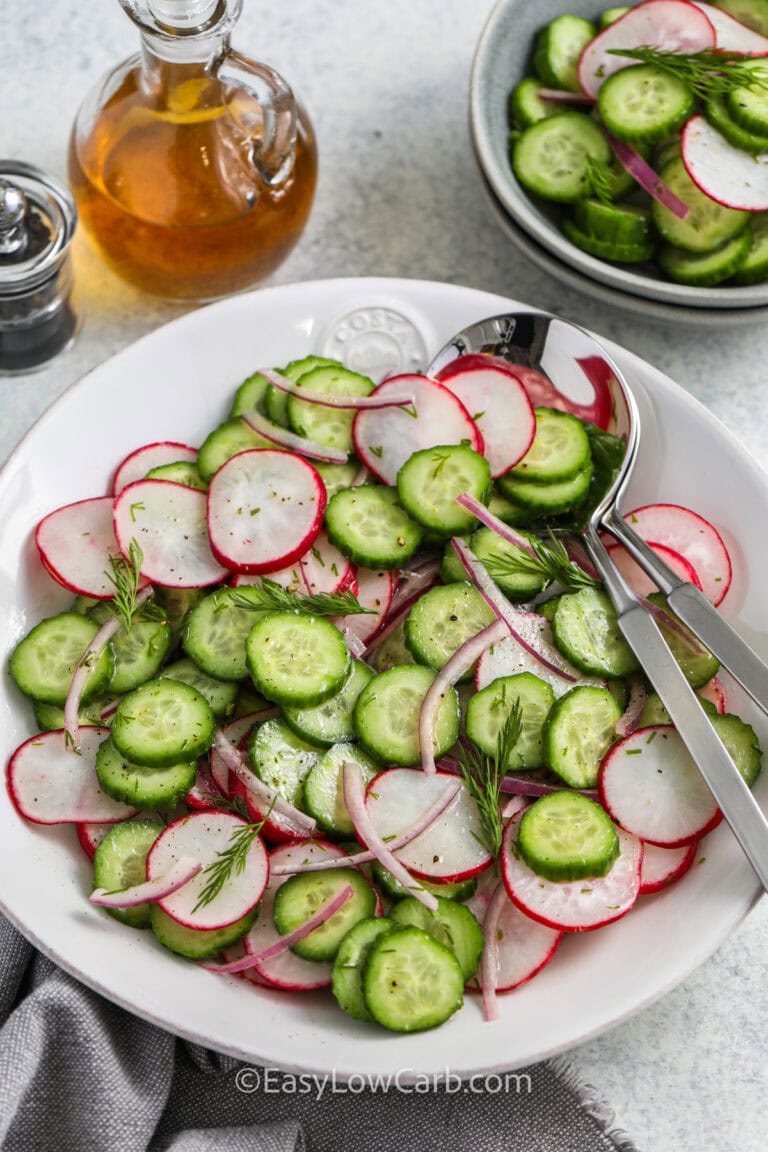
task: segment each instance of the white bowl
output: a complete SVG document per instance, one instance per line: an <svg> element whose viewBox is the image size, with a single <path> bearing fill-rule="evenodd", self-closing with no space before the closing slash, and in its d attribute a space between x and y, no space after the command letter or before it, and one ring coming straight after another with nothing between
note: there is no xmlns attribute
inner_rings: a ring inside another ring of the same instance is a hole
<svg viewBox="0 0 768 1152"><path fill-rule="evenodd" d="M529 71L536 31L564 12L595 20L604 6L597 0L569 0L544 6L521 0L500 0L487 20L475 52L470 85L470 126L478 164L496 197L517 227L545 251L579 275L578 287L594 296L593 284L613 291L613 304L641 313L643 299L670 305L668 318L691 319L675 312L673 307L724 312L726 321L733 322L737 311L745 314L738 319L764 319L768 311L768 281L757 285L701 288L671 283L645 266L637 270L596 259L569 242L556 224L557 208L534 200L519 184L510 166L507 104L510 91Z"/></svg>

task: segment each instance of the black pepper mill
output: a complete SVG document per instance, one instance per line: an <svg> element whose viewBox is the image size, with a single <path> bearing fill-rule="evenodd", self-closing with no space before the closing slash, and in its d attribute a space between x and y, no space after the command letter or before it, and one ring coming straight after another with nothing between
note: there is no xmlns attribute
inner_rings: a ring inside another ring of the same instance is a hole
<svg viewBox="0 0 768 1152"><path fill-rule="evenodd" d="M0 374L25 373L42 367L72 343L78 331L78 320L71 302L72 276L69 252L78 219L74 202L66 189L37 168L17 161L0 160Z"/></svg>

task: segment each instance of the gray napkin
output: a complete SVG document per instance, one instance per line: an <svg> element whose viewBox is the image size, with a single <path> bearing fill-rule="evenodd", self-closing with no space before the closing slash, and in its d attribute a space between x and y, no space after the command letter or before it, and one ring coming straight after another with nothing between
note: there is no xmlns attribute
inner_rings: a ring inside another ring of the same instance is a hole
<svg viewBox="0 0 768 1152"><path fill-rule="evenodd" d="M519 1072L512 1091L467 1095L460 1092L398 1093L295 1094L291 1077L250 1067L179 1040L116 1007L72 979L39 954L0 915L0 1152L257 1152L446 1152L450 1149L493 1152L638 1152L631 1141L612 1126L612 1117L561 1058Z"/></svg>

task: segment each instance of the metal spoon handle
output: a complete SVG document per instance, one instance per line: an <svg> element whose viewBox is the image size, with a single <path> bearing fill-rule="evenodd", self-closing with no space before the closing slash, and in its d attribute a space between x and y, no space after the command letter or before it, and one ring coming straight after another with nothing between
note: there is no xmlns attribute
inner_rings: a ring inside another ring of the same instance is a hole
<svg viewBox="0 0 768 1152"><path fill-rule="evenodd" d="M708 721L698 698L690 686L652 617L635 599L619 574L595 532L588 530L585 538L591 557L616 605L620 629L639 661L644 672L657 692L682 740L695 762L764 888L768 891L768 822L712 725Z"/></svg>
<svg viewBox="0 0 768 1152"><path fill-rule="evenodd" d="M680 579L616 512L614 508L609 511L603 521L604 527L625 546L632 556L666 596L669 607L734 677L764 711L768 712L768 667L695 586Z"/></svg>

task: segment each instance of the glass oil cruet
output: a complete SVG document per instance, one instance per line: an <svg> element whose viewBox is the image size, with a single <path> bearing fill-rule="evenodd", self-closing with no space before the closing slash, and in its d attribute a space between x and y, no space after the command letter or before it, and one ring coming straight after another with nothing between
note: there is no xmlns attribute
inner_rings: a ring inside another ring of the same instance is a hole
<svg viewBox="0 0 768 1152"><path fill-rule="evenodd" d="M82 225L105 259L123 278L147 291L170 299L207 300L245 289L269 275L289 253L305 226L314 193L317 166L315 142L310 121L283 79L268 66L247 59L230 48L230 33L240 14L243 0L118 0L141 32L141 51L108 74L84 102L76 118L70 145L69 174Z"/></svg>

